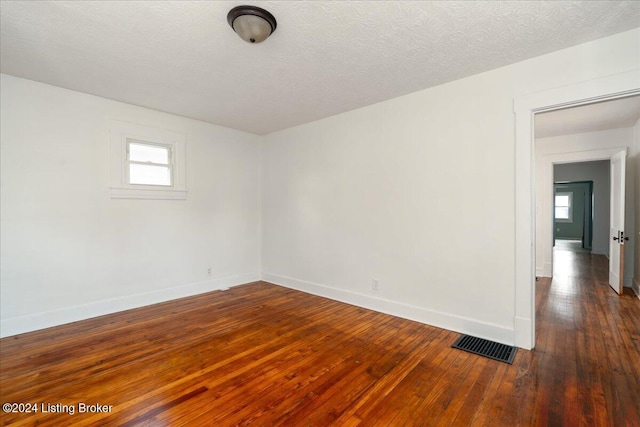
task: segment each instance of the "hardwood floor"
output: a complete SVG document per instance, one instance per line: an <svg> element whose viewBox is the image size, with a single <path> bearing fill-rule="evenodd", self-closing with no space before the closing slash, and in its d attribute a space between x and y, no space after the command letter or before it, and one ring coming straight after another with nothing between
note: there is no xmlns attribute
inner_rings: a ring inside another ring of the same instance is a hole
<svg viewBox="0 0 640 427"><path fill-rule="evenodd" d="M518 350L513 366L449 348L459 334L261 282L71 324L0 340L0 393L2 402L37 403L38 413L1 413L1 425L198 426L256 425L261 426L413 426L424 425L455 426L640 426L640 299L630 294L618 297L606 284L606 259L596 255L569 252L556 254L556 266L565 265L552 280L537 281L537 346L535 351ZM80 403L111 405L109 413L79 413ZM41 404L48 405L62 413L43 412Z"/></svg>

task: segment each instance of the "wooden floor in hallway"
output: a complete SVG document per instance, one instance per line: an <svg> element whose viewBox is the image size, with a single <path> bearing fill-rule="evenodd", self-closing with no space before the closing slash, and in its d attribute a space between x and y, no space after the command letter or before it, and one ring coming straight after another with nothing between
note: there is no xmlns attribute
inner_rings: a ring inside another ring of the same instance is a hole
<svg viewBox="0 0 640 427"><path fill-rule="evenodd" d="M36 404L37 413L2 412L0 425L189 426L429 426L640 426L640 300L632 294L616 295L606 284L606 258L596 255L569 252L556 254L556 278L537 281L537 345L534 351L518 350L513 366L450 348L459 334L266 283L260 282L97 318L0 340L0 395L2 403Z"/></svg>

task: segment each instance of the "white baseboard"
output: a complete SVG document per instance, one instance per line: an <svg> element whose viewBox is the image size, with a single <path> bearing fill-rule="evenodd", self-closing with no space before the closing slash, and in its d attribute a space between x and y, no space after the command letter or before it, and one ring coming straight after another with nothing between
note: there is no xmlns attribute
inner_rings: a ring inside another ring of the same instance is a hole
<svg viewBox="0 0 640 427"><path fill-rule="evenodd" d="M529 350L533 349L535 345L534 340L534 331L532 325L532 320L527 318L517 317L516 315L515 320L515 335L515 346Z"/></svg>
<svg viewBox="0 0 640 427"><path fill-rule="evenodd" d="M552 276L552 266L550 262L545 262L541 268L540 267L536 267L536 277L546 277L551 278Z"/></svg>
<svg viewBox="0 0 640 427"><path fill-rule="evenodd" d="M10 336L55 326L140 307L217 290L227 289L231 287L260 280L260 273L250 273L199 282L145 293L124 296L107 300L98 301L82 305L0 320L0 337Z"/></svg>
<svg viewBox="0 0 640 427"><path fill-rule="evenodd" d="M635 293L640 300L640 281L634 279L633 281L632 288Z"/></svg>
<svg viewBox="0 0 640 427"><path fill-rule="evenodd" d="M293 289L388 314L449 330L471 335L514 346L514 330L506 327L469 318L441 312L372 296L344 290L276 274L263 272L261 280Z"/></svg>
<svg viewBox="0 0 640 427"><path fill-rule="evenodd" d="M632 287L633 281L633 277L629 276L625 276L623 280L623 286L626 287Z"/></svg>
<svg viewBox="0 0 640 427"><path fill-rule="evenodd" d="M551 262L545 262L543 265L543 274L540 276L550 278L553 276L552 267L552 266Z"/></svg>

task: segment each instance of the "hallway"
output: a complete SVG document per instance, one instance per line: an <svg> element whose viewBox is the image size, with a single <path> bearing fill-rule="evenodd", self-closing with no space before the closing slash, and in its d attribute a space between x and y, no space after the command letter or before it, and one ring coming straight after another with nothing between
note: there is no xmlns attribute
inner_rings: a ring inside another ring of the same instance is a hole
<svg viewBox="0 0 640 427"><path fill-rule="evenodd" d="M561 246L554 249L554 279L543 278L538 281L536 290L537 326L537 337L534 361L539 357L539 364L548 368L539 372L539 382L549 386L537 388L536 409L543 418L534 424L566 425L640 425L640 301L630 288L625 288L625 294L618 296L608 284L608 260L605 256L576 251ZM572 414L581 414L576 420ZM548 405L548 412L543 410Z"/></svg>

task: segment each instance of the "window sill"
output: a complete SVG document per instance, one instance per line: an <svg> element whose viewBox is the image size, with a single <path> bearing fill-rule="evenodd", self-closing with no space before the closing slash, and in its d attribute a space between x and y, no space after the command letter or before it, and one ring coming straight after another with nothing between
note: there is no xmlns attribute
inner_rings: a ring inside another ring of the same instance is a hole
<svg viewBox="0 0 640 427"><path fill-rule="evenodd" d="M165 189L140 189L118 188L110 188L109 192L112 199L144 199L167 200L186 200L187 196L187 190Z"/></svg>

